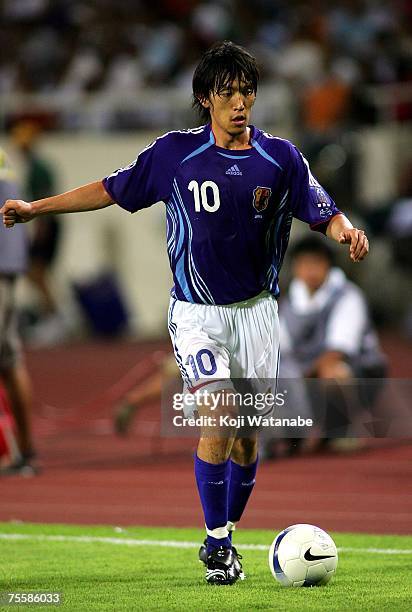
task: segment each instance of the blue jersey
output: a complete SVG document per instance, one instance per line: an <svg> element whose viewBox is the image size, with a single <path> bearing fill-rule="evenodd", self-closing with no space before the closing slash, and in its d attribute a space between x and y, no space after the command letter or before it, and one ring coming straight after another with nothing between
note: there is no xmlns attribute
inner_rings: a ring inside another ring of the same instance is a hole
<svg viewBox="0 0 412 612"><path fill-rule="evenodd" d="M195 303L224 305L246 300L266 290L278 295L278 276L287 246L293 216L307 223L312 229L324 231L331 217L339 213L333 201L312 175L306 161L296 147L286 140L274 137L251 126L251 149L231 150L217 146L210 124L191 130L170 132L160 137L142 151L134 162L103 179L103 184L113 200L131 213L146 208L159 201L165 202L167 222L167 249L175 284L172 293L177 299Z"/></svg>

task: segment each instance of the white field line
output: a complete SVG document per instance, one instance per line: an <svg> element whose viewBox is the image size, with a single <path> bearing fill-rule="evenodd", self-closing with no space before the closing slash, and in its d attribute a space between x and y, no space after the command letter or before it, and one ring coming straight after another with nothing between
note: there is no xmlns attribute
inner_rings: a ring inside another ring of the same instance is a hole
<svg viewBox="0 0 412 612"><path fill-rule="evenodd" d="M183 549L199 547L199 542L186 541L134 539L110 537L92 536L42 535L38 534L0 533L0 540L13 540L17 541L22 540L61 542L84 543L98 543L125 546L148 546ZM412 555L412 549L371 548L345 547L340 547L337 552L344 553L378 554L389 555ZM240 544L241 550L264 551L268 551L270 546L259 544Z"/></svg>

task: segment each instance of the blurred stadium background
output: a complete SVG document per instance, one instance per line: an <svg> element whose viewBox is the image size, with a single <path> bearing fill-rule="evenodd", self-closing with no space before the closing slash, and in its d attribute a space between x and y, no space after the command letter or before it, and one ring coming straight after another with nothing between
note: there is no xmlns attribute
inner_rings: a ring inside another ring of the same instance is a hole
<svg viewBox="0 0 412 612"><path fill-rule="evenodd" d="M228 38L247 47L258 59L263 73L252 122L270 132L294 141L308 157L314 173L342 208L371 237L372 253L366 265L352 266L342 257L341 266L365 291L390 364L390 376L409 378L412 356L412 1L346 0L337 1L227 0L98 0L3 0L0 4L0 141L18 174L23 196L29 199L28 162L21 146L28 129L30 144L57 192L100 178L133 160L141 149L156 136L168 130L192 127L199 122L190 109L191 75L200 54L216 40ZM45 315L39 290L23 278L18 290L21 320L35 392L33 427L45 472L22 488L17 479L8 480L8 493L0 502L0 519L79 522L200 524L190 467L191 441L163 440L158 435L158 407L149 405L140 415L128 440L118 440L112 432L111 411L125 392L149 373L168 346L166 319L170 278L167 264L163 207L159 204L132 217L118 208L60 218L57 250L47 277L56 306L51 324ZM341 476L339 492L336 479L327 478L331 501L342 508L342 491L346 486L348 523L332 509L319 515L326 499L314 495L304 507L293 510L292 492L305 478L304 465L285 459L280 480L274 464L264 469L262 493L245 521L251 527L298 522L321 522L325 528L379 531L390 528L401 533L410 532L410 500L404 497L369 521L382 487L390 496L410 478L410 449L393 440L393 449L373 449L359 460L354 456L338 467L337 458L329 458L330 468ZM185 476L178 489L181 502L165 520L161 515L176 468ZM311 459L314 488L324 486L324 457ZM268 514L268 495L276 495L276 482L282 494L281 507ZM142 482L164 464L157 491ZM290 274L286 261L282 282L285 288ZM304 230L296 221L292 241ZM152 501L150 509L140 503L142 497ZM118 485L107 490L112 478ZM100 318L102 302L108 307Z"/></svg>

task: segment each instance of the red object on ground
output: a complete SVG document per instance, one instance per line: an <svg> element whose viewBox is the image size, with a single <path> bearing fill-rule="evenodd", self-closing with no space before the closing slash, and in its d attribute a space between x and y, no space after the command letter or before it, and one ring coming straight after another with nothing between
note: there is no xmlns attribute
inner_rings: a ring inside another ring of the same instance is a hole
<svg viewBox="0 0 412 612"><path fill-rule="evenodd" d="M3 462L11 461L16 457L17 445L15 437L15 425L14 420L8 400L6 392L0 382L0 460Z"/></svg>

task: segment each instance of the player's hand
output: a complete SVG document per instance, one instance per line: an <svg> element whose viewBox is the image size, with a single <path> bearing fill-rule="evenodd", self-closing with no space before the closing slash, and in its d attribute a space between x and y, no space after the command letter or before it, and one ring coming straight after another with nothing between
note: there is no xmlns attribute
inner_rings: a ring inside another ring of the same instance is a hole
<svg viewBox="0 0 412 612"><path fill-rule="evenodd" d="M6 200L3 206L0 210L0 213L3 214L3 223L6 228L11 228L17 223L24 223L30 221L34 216L31 204L22 200Z"/></svg>
<svg viewBox="0 0 412 612"><path fill-rule="evenodd" d="M364 259L367 255L369 251L369 243L366 234L363 232L365 231L355 228L343 230L339 235L338 242L342 244L350 244L349 251L350 257L353 262L358 262Z"/></svg>

